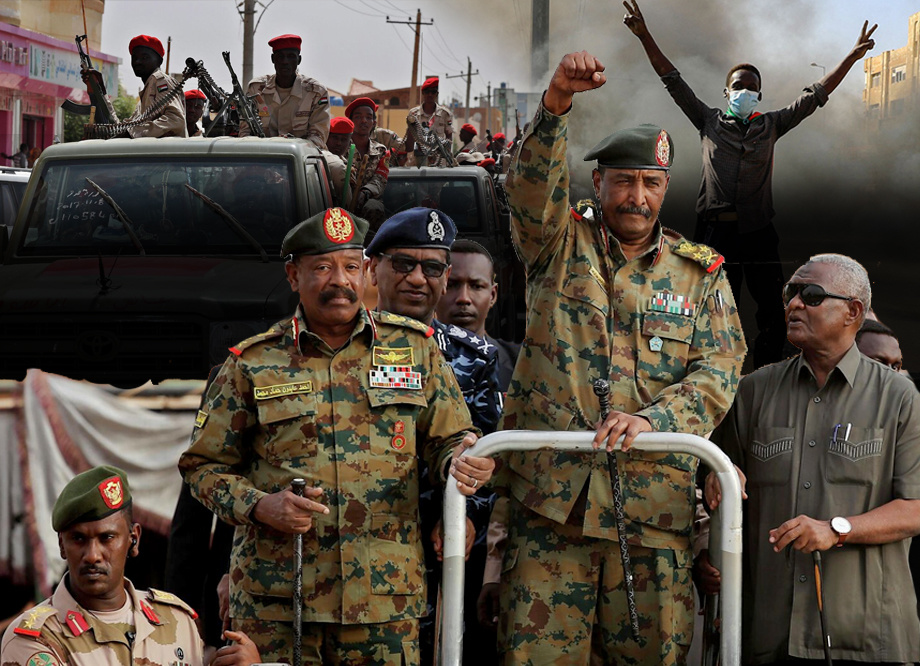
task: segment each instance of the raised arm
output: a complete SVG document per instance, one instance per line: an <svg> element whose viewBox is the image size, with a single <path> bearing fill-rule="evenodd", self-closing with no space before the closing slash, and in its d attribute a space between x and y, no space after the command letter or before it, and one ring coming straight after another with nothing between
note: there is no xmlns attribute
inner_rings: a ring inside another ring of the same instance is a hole
<svg viewBox="0 0 920 666"><path fill-rule="evenodd" d="M554 73L543 99L543 105L551 114L560 115L566 113L571 106L574 94L598 88L606 83L605 67L599 60L585 51L565 55Z"/></svg>
<svg viewBox="0 0 920 666"><path fill-rule="evenodd" d="M643 47L651 64L658 76L663 76L675 70L674 66L661 50L650 33L644 18L639 8L636 0L632 0L631 4L626 0L624 0L623 4L627 12L623 19L625 24L639 40Z"/></svg>
<svg viewBox="0 0 920 666"><path fill-rule="evenodd" d="M866 53L874 47L875 43L871 36L877 28L878 24L874 24L871 29L868 29L868 21L865 21L856 44L848 55L830 72L820 81L827 94L831 94L839 85L843 80L854 64L865 57Z"/></svg>

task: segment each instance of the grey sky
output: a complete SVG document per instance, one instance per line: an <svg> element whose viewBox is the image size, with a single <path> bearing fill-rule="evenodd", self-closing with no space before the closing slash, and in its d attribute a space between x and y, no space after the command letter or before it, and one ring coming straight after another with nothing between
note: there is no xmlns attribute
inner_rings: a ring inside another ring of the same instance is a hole
<svg viewBox="0 0 920 666"><path fill-rule="evenodd" d="M423 58L421 75L465 71L467 55L481 75L474 77L472 95L484 92L487 80L496 85L503 80L520 91L528 89L530 49L530 0L274 0L263 16L256 35L254 74L271 72L269 38L289 31L304 36L302 71L335 90L346 90L352 77L371 80L381 89L409 85L413 31L407 26L387 25L385 15L404 21L420 7L424 20L434 19L436 25L423 28ZM917 0L782 0L745 4L699 0L646 0L640 5L666 53L681 67L695 51L725 70L737 61L754 61L763 71L767 88L783 73L796 80L796 88L817 77L811 61L833 67L853 45L863 18L879 23L875 53L907 44L907 17L920 9ZM103 24L103 50L125 60L119 73L130 92L138 87L128 64L127 43L134 34L143 33L173 39L171 69L177 72L188 55L202 60L220 85L230 87L220 53L230 49L233 64L241 74L242 30L235 0L107 0ZM552 0L550 61L553 66L564 52L585 48L599 55L618 54L614 61L606 60L609 72L628 70L638 86L659 86L637 42L621 22L623 10L619 0ZM721 6L718 26L694 28L695 35L685 35L688 22ZM858 95L863 85L861 66L857 65L841 89ZM441 83L442 92L462 97L466 90L459 78ZM674 41L695 42L689 52ZM675 33L681 40L665 39Z"/></svg>

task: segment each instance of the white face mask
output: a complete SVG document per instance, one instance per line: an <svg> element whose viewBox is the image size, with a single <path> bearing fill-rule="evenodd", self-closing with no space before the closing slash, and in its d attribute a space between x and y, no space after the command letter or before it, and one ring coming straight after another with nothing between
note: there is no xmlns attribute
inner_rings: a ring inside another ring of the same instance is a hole
<svg viewBox="0 0 920 666"><path fill-rule="evenodd" d="M743 119L747 119L751 114L759 102L760 93L744 89L742 90L733 90L729 91L729 99L728 106L733 114Z"/></svg>

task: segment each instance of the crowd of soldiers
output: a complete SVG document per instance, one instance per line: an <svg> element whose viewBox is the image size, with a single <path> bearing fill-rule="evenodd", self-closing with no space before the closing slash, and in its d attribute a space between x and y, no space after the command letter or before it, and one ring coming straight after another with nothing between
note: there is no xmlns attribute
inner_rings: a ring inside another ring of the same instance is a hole
<svg viewBox="0 0 920 666"><path fill-rule="evenodd" d="M674 150L669 132L651 123L614 132L588 152L596 201L572 206L567 158L569 113L577 95L606 85L605 65L584 50L561 58L535 116L510 155L495 134L496 167L510 163L506 187L516 252L527 269L527 330L521 347L489 337L483 322L495 299L494 260L484 248L458 236L451 217L431 207L404 210L384 220L371 240L363 211L380 195L399 137L377 141L375 102L359 97L331 124L326 88L298 73L300 39L287 34L271 41L276 74L253 80L247 92L261 97L265 134L301 136L335 155L359 154L362 174L353 197L294 226L281 242L285 276L300 302L291 317L236 345L209 380L189 446L178 463L186 484L177 513L203 510L208 528L194 528L206 567L222 572L220 614L229 628L205 649L193 626L194 611L170 592L135 590L123 576L124 562L139 549L140 528L133 522L128 478L117 468L98 467L71 480L55 504L53 522L69 572L52 597L14 622L3 638L2 664L240 664L266 662L393 665L429 663L437 657L437 562L442 555L441 490L452 482L468 497L466 663L545 664L680 664L686 661L694 625L694 578L704 593L720 589L696 516L722 502L720 483L687 454L643 452L645 433L678 432L710 437L731 457L746 492L743 648L745 663L905 663L920 660L920 621L908 563L909 539L920 532L920 395L909 380L858 345L860 335L884 333L868 325L872 291L865 268L847 256L818 253L773 293L788 338L802 353L740 376L747 349L732 288L751 257L732 258L663 227L657 218L669 185ZM760 72L747 62L730 70L726 82L727 112L703 105L658 48L634 0L624 18L672 96L703 135L704 179L699 229L736 243L769 235L772 150L775 140L823 104L848 71L873 45L867 23L846 59L788 108L759 114ZM477 455L478 436L511 429L538 431L594 431L595 456L548 450L504 453L498 461ZM437 79L429 79L407 121L406 152L431 143L429 132L451 134L451 113L437 104ZM163 93L155 64L163 49L147 37L132 41L132 66L147 74L142 104ZM190 91L191 112L176 106L154 130L185 137L201 97ZM233 530L220 554L210 534L211 511ZM460 155L477 160L476 128L463 124ZM764 181L742 193L737 174L753 169ZM823 553L824 588L837 594L825 603L812 554ZM368 280L379 291L376 311L362 303ZM593 390L599 378L609 387L609 410ZM176 566L203 575L186 556ZM420 157L440 162L441 153L425 149ZM746 141L766 146L750 158Z"/></svg>

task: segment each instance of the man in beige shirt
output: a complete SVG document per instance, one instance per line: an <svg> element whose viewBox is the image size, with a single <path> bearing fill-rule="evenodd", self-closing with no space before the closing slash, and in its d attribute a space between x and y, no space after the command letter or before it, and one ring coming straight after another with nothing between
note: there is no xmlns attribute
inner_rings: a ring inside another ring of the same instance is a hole
<svg viewBox="0 0 920 666"><path fill-rule="evenodd" d="M138 120L177 86L176 82L160 70L165 52L160 39L146 35L138 35L129 42L132 69L144 84L139 94L138 103L134 111L126 122ZM184 96L178 95L165 106L157 117L127 130L127 134L132 138L151 137L187 137ZM114 109L110 106L110 111L115 118Z"/></svg>
<svg viewBox="0 0 920 666"><path fill-rule="evenodd" d="M920 532L920 396L910 381L887 366L863 356L854 341L871 303L871 287L865 269L847 256L820 254L798 269L783 289L788 340L803 351L798 357L764 367L741 380L734 406L712 436L746 476L744 539L745 570L742 642L745 662L755 664L825 661L812 552L823 551L824 609L834 662L906 663L920 660L920 627L908 563L909 540ZM711 508L721 500L717 479L710 473L705 494Z"/></svg>
<svg viewBox="0 0 920 666"><path fill-rule="evenodd" d="M259 95L256 101L265 135L269 137L290 135L309 140L322 150L326 148L325 143L330 131L329 99L327 89L314 79L304 76L296 70L301 61L301 39L298 35L285 34L272 39L267 43L273 48L272 59L276 73L252 79L247 88L247 96ZM241 122L239 136L247 136L251 133L247 123Z"/></svg>
<svg viewBox="0 0 920 666"><path fill-rule="evenodd" d="M138 555L141 527L133 521L131 492L124 471L103 465L78 475L67 484L54 505L51 521L58 536L61 557L67 560L68 571L52 596L13 620L3 637L0 661L6 666L166 666L200 666L204 663L203 646L195 621L197 614L185 603L170 593L152 589L146 592L138 591L124 575L126 559ZM219 649L211 666L246 666L262 661L259 652L243 632L226 632L225 637L236 644Z"/></svg>
<svg viewBox="0 0 920 666"><path fill-rule="evenodd" d="M407 116L406 150L411 153L415 151L416 166L422 166L427 165L431 166L438 165L441 161L440 152L431 146L427 146L422 150L418 133L417 122L429 128L434 135L441 141L450 140L453 134L452 123L452 114L448 108L438 104L439 86L439 77L430 77L421 85L422 104L411 109ZM427 157L424 151L431 151Z"/></svg>

